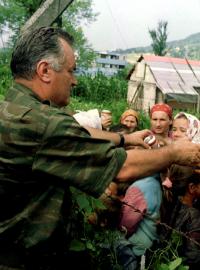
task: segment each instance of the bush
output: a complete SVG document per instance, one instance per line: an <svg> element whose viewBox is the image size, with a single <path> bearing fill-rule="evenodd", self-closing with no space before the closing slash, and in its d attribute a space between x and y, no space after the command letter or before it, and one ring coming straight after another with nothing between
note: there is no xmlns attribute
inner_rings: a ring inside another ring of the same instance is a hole
<svg viewBox="0 0 200 270"><path fill-rule="evenodd" d="M10 62L10 56L11 52L10 49L1 49L0 52L0 78L1 76L0 85L0 99L4 99L3 98L7 90L11 84L12 80L12 78L9 64Z"/></svg>
<svg viewBox="0 0 200 270"><path fill-rule="evenodd" d="M98 73L95 77L90 75L82 75L78 77L78 85L74 89L72 93L72 97L70 107L74 110L87 110L95 108L100 109L98 110L107 109L112 112L113 120L113 124L119 123L120 116L125 110L129 109L126 99L127 99L127 95L128 83L126 79L126 74L129 69L120 71L117 75L111 77L107 77L101 73ZM141 111L140 116L141 121L140 122L139 129L149 128L149 122L148 117Z"/></svg>
<svg viewBox="0 0 200 270"><path fill-rule="evenodd" d="M92 101L98 103L100 103L104 101L118 101L122 99L126 100L127 90L127 81L121 79L116 76L111 77L107 77L101 73L97 73L95 77L90 75L82 75L78 77L78 84L74 89L72 95L76 97L80 97L86 101Z"/></svg>

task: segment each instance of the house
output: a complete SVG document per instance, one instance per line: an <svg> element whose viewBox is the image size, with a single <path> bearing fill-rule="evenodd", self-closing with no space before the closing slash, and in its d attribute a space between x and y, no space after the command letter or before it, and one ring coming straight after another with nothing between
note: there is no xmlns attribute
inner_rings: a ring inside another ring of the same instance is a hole
<svg viewBox="0 0 200 270"><path fill-rule="evenodd" d="M111 69L116 70L123 69L127 64L127 63L124 57L119 54L111 52L98 52L97 56L96 63L98 67Z"/></svg>
<svg viewBox="0 0 200 270"><path fill-rule="evenodd" d="M78 74L87 74L94 75L99 72L100 72L107 76L111 76L115 75L118 71L124 68L125 68L128 63L125 59L125 56L123 56L119 54L111 52L96 52L97 56L92 66L86 70L84 69L83 71L80 67L78 71L77 69Z"/></svg>
<svg viewBox="0 0 200 270"><path fill-rule="evenodd" d="M164 102L170 105L175 109L188 110L193 110L199 113L199 106L200 100L199 96L200 92L200 61L168 57L164 57L152 55L141 55L130 72L128 76L129 81L128 85L127 100L130 106L138 110L143 110L147 112L156 103L160 103Z"/></svg>

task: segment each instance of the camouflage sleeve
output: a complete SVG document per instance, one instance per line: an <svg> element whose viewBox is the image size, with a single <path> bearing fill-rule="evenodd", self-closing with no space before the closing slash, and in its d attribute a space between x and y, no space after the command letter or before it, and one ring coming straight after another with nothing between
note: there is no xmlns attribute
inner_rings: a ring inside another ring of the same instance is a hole
<svg viewBox="0 0 200 270"><path fill-rule="evenodd" d="M85 129L80 127L78 123L70 116L63 113L63 116L61 113L51 116L49 123L44 133L41 145L36 154L33 166L33 170L37 173L44 173L45 176L54 176L53 180L56 184L71 185L94 196L98 196L102 194L111 181L115 178L126 158L126 152L122 149L115 147L113 143L103 140L91 138Z"/></svg>

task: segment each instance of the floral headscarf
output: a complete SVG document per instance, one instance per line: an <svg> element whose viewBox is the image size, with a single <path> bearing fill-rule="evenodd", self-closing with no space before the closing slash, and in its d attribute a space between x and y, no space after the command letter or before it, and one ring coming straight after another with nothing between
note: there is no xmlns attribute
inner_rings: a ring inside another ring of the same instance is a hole
<svg viewBox="0 0 200 270"><path fill-rule="evenodd" d="M186 117L187 121L188 119L189 127L187 131L187 135L190 140L195 143L200 143L200 122L196 116L183 112L179 112L174 118L175 119L180 118L182 116Z"/></svg>

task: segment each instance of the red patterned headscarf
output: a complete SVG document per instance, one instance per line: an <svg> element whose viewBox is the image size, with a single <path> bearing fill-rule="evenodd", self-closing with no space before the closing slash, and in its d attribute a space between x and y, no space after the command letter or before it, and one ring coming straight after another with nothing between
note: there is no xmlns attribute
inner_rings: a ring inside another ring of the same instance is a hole
<svg viewBox="0 0 200 270"><path fill-rule="evenodd" d="M163 104L157 104L153 105L153 106L150 111L150 117L152 116L153 112L160 111L164 112L168 115L170 119L172 119L172 115L173 111L171 107L167 104L161 103Z"/></svg>

